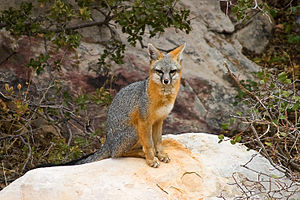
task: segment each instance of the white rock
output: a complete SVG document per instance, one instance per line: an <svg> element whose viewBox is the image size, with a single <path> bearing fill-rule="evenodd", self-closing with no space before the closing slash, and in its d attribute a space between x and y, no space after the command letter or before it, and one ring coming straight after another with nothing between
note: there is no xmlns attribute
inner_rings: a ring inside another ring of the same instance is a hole
<svg viewBox="0 0 300 200"><path fill-rule="evenodd" d="M147 166L144 159L132 158L108 159L83 165L45 168L36 169L28 172L22 177L18 179L5 188L0 193L0 200L44 200L48 199L63 200L107 200L116 199L120 200L131 199L147 199L151 200L172 199L206 199L210 200L217 199L221 199L221 195L227 199L232 199L237 198L242 195L238 186L231 184L235 182L231 179L234 174L239 184L243 183L247 185L246 177L249 180L257 180L258 174L246 169L240 166L250 160L252 156L258 153L254 151L247 151L245 147L241 145L232 145L228 142L223 142L219 144L217 136L213 135L198 133L188 133L190 134L172 135L165 136L164 145L171 158L171 162L166 164L162 163L159 168L152 168ZM253 169L270 175L281 176L282 174L273 168L266 159L258 155L251 162L249 166ZM300 186L294 185L290 190L299 190L292 197L295 199L300 199ZM253 199L265 199L269 184L265 191L253 197ZM287 179L280 179L281 183L292 183ZM269 180L266 176L260 175L261 179ZM276 184L272 183L272 189L277 189ZM278 181L274 179L269 179L273 182ZM258 189L262 189L262 184ZM255 183L252 187L256 187Z"/></svg>

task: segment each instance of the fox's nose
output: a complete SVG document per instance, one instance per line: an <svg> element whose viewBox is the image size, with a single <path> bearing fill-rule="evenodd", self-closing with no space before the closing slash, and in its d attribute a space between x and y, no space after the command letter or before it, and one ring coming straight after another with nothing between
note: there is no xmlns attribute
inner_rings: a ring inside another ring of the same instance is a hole
<svg viewBox="0 0 300 200"><path fill-rule="evenodd" d="M170 80L168 79L164 79L163 82L165 85L169 84L170 82Z"/></svg>

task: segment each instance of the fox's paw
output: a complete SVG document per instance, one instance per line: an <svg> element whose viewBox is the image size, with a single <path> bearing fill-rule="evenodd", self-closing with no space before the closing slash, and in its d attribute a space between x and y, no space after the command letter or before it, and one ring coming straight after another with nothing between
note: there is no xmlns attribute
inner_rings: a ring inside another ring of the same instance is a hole
<svg viewBox="0 0 300 200"><path fill-rule="evenodd" d="M158 153L157 156L159 160L165 163L166 163L170 162L170 158L169 158L168 154L164 153Z"/></svg>
<svg viewBox="0 0 300 200"><path fill-rule="evenodd" d="M146 159L147 164L151 167L157 168L157 166L158 168L160 164L158 158L156 157L155 156L152 160L148 159Z"/></svg>

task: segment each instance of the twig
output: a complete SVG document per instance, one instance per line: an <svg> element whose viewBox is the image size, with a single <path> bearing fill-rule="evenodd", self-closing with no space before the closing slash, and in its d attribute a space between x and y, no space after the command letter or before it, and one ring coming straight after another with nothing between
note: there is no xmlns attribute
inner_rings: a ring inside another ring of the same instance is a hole
<svg viewBox="0 0 300 200"><path fill-rule="evenodd" d="M0 62L0 66L1 65L7 61L14 55L18 52L13 51L13 52L8 55L5 59Z"/></svg>
<svg viewBox="0 0 300 200"><path fill-rule="evenodd" d="M299 139L300 135L300 131L296 131L298 130L294 131L297 132L297 136L291 148L289 153L291 154L291 152L296 145Z"/></svg>
<svg viewBox="0 0 300 200"><path fill-rule="evenodd" d="M282 9L285 9L290 6L291 6L291 5L293 1L294 0L292 0Z"/></svg>
<svg viewBox="0 0 300 200"><path fill-rule="evenodd" d="M0 90L0 96L1 94L0 98L2 98L5 100L14 100L12 97L4 95ZM1 97L1 96L2 96L3 97Z"/></svg>
<svg viewBox="0 0 300 200"><path fill-rule="evenodd" d="M259 6L257 0L254 0L255 5L254 6L252 9L255 9L262 10Z"/></svg>
<svg viewBox="0 0 300 200"><path fill-rule="evenodd" d="M222 195L222 191L219 196L216 197L219 198L223 198L221 199L226 200L226 198Z"/></svg>
<svg viewBox="0 0 300 200"><path fill-rule="evenodd" d="M296 94L296 87L295 78L296 80L295 75L295 67L292 61L291 60L290 56L286 53L287 57L288 56L291 67L292 65L293 74L292 72L293 84L293 90L295 96ZM297 118L298 112L296 109L294 113L295 117L295 124L296 124L298 123ZM289 2L292 3L292 2L293 1Z"/></svg>
<svg viewBox="0 0 300 200"><path fill-rule="evenodd" d="M231 71L229 68L228 64L225 62L224 61L224 65L228 71L228 72L232 78L241 90L242 90L251 96L260 103L260 104L265 110L268 114L271 120L272 122L273 120L272 116L271 114L266 106L262 103L261 99L252 92L246 89L240 82L236 77Z"/></svg>
<svg viewBox="0 0 300 200"><path fill-rule="evenodd" d="M80 29L94 26L99 26L107 24L113 17L111 16L107 18L103 21L96 21L88 22L84 23L71 26L64 28L66 29L58 28L42 29L41 28L41 32L45 32L44 33L49 31L58 33L64 31L62 30L67 30L67 31Z"/></svg>
<svg viewBox="0 0 300 200"><path fill-rule="evenodd" d="M183 176L185 176L187 174L194 174L201 178L203 178L196 172L184 172L181 178L183 178Z"/></svg>
<svg viewBox="0 0 300 200"><path fill-rule="evenodd" d="M156 184L158 188L159 188L164 192L167 194L170 194L165 190L158 184Z"/></svg>
<svg viewBox="0 0 300 200"><path fill-rule="evenodd" d="M8 185L7 180L6 173L3 161L2 162L2 168L4 179L5 185L7 186Z"/></svg>
<svg viewBox="0 0 300 200"><path fill-rule="evenodd" d="M272 178L272 176L268 174L261 172L258 171L251 168L247 166L253 159L253 158L258 155L260 154L256 154L252 155L251 159L245 164L240 166L246 169L251 171L260 175L263 175L269 178ZM286 177L283 175L282 177L278 177L281 178Z"/></svg>
<svg viewBox="0 0 300 200"><path fill-rule="evenodd" d="M56 33L61 32L65 30L75 30L90 27L95 26L99 26L107 24L110 20L112 20L114 16L106 16L105 20L101 21L97 21L87 22L79 24L69 26L64 29L62 28L41 28L40 31L41 33L45 33L51 31ZM0 23L0 28L6 27L7 25L7 23ZM25 25L29 26L31 24L29 23L25 23Z"/></svg>
<svg viewBox="0 0 300 200"><path fill-rule="evenodd" d="M232 177L235 182L235 183L240 189L244 195L248 196L246 192L240 185L234 175L235 175L235 171L232 175Z"/></svg>
<svg viewBox="0 0 300 200"><path fill-rule="evenodd" d="M147 48L147 46L143 44L142 40L138 39L140 40L138 40L142 48Z"/></svg>
<svg viewBox="0 0 300 200"><path fill-rule="evenodd" d="M31 146L28 142L27 143L21 135L20 137L19 137L26 146L28 146L29 152L28 151L28 156L25 162L25 164L24 164L22 169L21 172L22 174L24 172L27 165L30 159L32 154L32 150Z"/></svg>
<svg viewBox="0 0 300 200"><path fill-rule="evenodd" d="M49 147L46 151L47 152L43 153L44 154L40 157L39 161L42 160L40 159L48 155L51 149L54 145L54 143L52 142L50 142L50 146Z"/></svg>
<svg viewBox="0 0 300 200"><path fill-rule="evenodd" d="M256 196L261 194L266 195L270 198L272 199L276 196L275 200L276 199L288 199L294 195L298 190L297 188L299 184L293 181L286 183L285 180L280 181L282 180L280 179L285 179L286 176L284 175L280 177L274 177L268 174L263 173L253 169L247 166L251 161L252 163L253 158L259 154L255 154L254 153L248 162L241 166L257 174L257 180L251 180L247 178L244 179L240 181L237 180L234 172L232 176L235 182L233 185L237 185L241 191L243 196L242 197L238 197L238 199L251 199L251 197ZM269 177L267 178L269 179L265 180L264 176Z"/></svg>
<svg viewBox="0 0 300 200"><path fill-rule="evenodd" d="M226 10L225 14L228 15L229 7L235 4L232 4L231 0L218 0L221 2L226 2Z"/></svg>
<svg viewBox="0 0 300 200"><path fill-rule="evenodd" d="M250 128L251 128L256 138L258 143L262 149L265 155L265 156L274 168L275 168L279 171L283 173L285 172L285 171L278 167L272 160L269 156L269 155L266 149L265 148L264 144L262 143L254 126L252 125L254 124L250 124Z"/></svg>
<svg viewBox="0 0 300 200"><path fill-rule="evenodd" d="M69 136L67 144L67 150L66 154L65 159L69 156L70 150L70 145L73 138L73 134L71 129L70 128L69 124L67 122L66 124L69 134Z"/></svg>
<svg viewBox="0 0 300 200"><path fill-rule="evenodd" d="M182 193L184 192L180 189L174 186L170 186L170 188L173 188L179 192Z"/></svg>

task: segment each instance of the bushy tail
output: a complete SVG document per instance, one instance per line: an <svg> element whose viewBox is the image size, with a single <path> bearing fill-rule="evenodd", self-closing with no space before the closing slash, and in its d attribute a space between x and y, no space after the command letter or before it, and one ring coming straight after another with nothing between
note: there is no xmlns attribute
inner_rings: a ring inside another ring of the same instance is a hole
<svg viewBox="0 0 300 200"><path fill-rule="evenodd" d="M73 162L74 165L85 164L83 163L88 163L104 159L108 158L112 155L110 155L110 151L108 146L107 143L104 143L99 150L92 154L91 154Z"/></svg>
<svg viewBox="0 0 300 200"><path fill-rule="evenodd" d="M35 167L32 169L47 167L62 166L66 166L77 165L91 162L104 159L111 157L110 151L108 145L105 143L104 143L99 150L94 153L87 155L84 156L78 159L70 161L70 162L58 164L43 164Z"/></svg>

